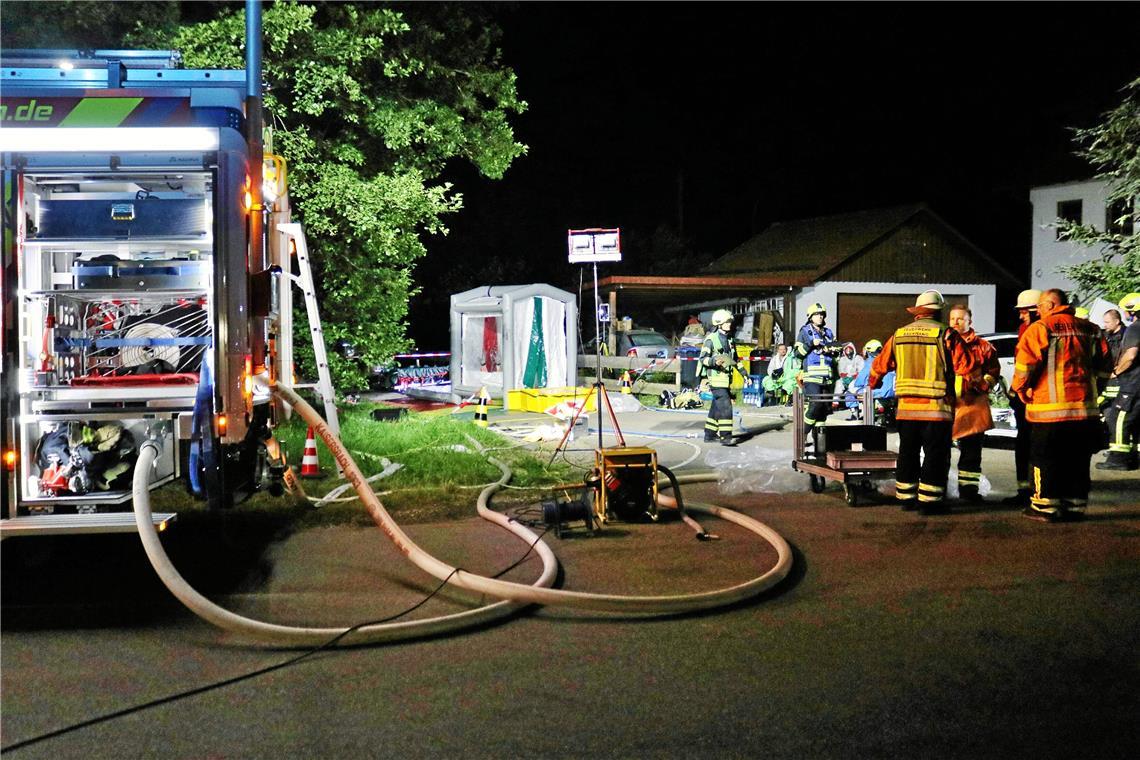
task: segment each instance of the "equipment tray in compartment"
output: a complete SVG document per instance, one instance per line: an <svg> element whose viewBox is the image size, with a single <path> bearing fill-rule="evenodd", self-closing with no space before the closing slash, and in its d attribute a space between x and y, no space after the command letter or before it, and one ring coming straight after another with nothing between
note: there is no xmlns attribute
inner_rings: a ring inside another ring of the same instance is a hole
<svg viewBox="0 0 1140 760"><path fill-rule="evenodd" d="M162 443L149 483L152 489L177 478L179 455L174 415L170 413L129 416L93 412L89 414L72 414L55 416L29 415L20 419L22 446L20 512L24 514L60 514L91 511L98 505L122 504L130 500L135 466L140 445L152 435L158 436Z"/></svg>
<svg viewBox="0 0 1140 760"><path fill-rule="evenodd" d="M206 286L207 269L199 261L179 260L156 260L152 261L77 261L72 267L76 288L83 290L116 289L189 288Z"/></svg>

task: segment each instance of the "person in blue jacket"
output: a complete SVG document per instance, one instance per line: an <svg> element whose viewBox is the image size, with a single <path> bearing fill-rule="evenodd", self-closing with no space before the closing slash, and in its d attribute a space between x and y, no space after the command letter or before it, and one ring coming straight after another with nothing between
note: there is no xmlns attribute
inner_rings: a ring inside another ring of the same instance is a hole
<svg viewBox="0 0 1140 760"><path fill-rule="evenodd" d="M831 394L834 386L836 357L841 349L831 329L826 326L826 309L821 303L813 303L807 308L808 321L800 328L794 348L796 356L802 360L803 393L821 397L807 401L804 416L805 438L814 444L818 434L818 428L824 425L831 411ZM829 395L826 399L821 398L824 393Z"/></svg>
<svg viewBox="0 0 1140 760"><path fill-rule="evenodd" d="M852 410L849 420L858 420L861 416L860 404L862 394L868 383L871 366L874 359L882 350L882 343L875 339L870 339L864 346L863 350L864 362L863 366L850 386L845 398L846 408ZM895 399L894 386L895 374L893 370L883 377L880 387L873 390L873 398L877 401L889 401Z"/></svg>

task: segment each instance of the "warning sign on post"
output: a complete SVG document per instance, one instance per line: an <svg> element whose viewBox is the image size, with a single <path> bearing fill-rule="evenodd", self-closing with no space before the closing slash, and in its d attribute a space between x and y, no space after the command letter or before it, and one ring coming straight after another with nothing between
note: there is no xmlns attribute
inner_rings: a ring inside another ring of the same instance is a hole
<svg viewBox="0 0 1140 760"><path fill-rule="evenodd" d="M612 261L621 261L620 236L620 229L587 229L568 231L568 241L569 263L590 263Z"/></svg>

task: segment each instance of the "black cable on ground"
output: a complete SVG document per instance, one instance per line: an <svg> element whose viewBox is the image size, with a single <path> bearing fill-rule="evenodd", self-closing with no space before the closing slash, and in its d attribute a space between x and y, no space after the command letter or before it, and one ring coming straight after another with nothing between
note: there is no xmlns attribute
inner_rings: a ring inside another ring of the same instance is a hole
<svg viewBox="0 0 1140 760"><path fill-rule="evenodd" d="M419 602L400 612L382 619L362 622L349 628L327 641L299 655L278 663L240 675L136 705L44 733L0 748L0 753L10 752L89 727L144 711L159 706L246 681L296 664L334 646L345 637L363 627L379 625L393 621L413 612L439 593L448 583L451 577L463 569L456 567L449 576ZM537 544L548 531L544 530L519 559L492 577L498 578L516 568L529 557Z"/></svg>

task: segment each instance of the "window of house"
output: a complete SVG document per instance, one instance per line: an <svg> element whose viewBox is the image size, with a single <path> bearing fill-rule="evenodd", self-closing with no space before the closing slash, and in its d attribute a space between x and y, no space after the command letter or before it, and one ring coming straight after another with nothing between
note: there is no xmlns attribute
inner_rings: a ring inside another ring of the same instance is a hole
<svg viewBox="0 0 1140 760"><path fill-rule="evenodd" d="M1057 218L1077 224L1082 224L1082 218L1083 204L1081 199L1061 201L1057 203ZM1057 234L1057 239L1062 239L1062 231L1058 227Z"/></svg>
<svg viewBox="0 0 1140 760"><path fill-rule="evenodd" d="M1134 217L1133 213L1134 199L1128 198L1114 201L1107 206L1105 228L1108 232L1125 236L1132 235L1134 230Z"/></svg>

